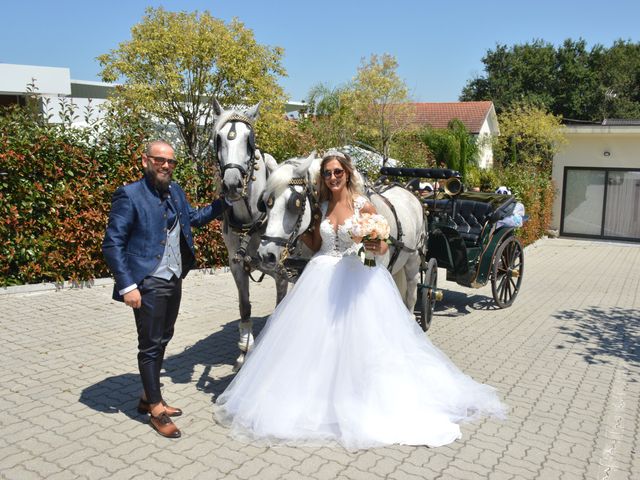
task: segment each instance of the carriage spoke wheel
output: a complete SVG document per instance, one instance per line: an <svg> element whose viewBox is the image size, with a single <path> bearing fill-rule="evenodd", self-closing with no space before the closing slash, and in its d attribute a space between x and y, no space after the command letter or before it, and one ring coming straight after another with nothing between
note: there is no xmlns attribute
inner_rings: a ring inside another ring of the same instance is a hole
<svg viewBox="0 0 640 480"><path fill-rule="evenodd" d="M416 319L423 331L427 331L431 324L437 296L437 259L431 258L428 263L424 273L423 282L419 289L415 312L416 310Z"/></svg>
<svg viewBox="0 0 640 480"><path fill-rule="evenodd" d="M492 292L496 304L501 308L506 308L512 305L519 291L522 281L524 268L524 254L522 245L518 239L512 236L501 243L497 250L493 261L491 278Z"/></svg>

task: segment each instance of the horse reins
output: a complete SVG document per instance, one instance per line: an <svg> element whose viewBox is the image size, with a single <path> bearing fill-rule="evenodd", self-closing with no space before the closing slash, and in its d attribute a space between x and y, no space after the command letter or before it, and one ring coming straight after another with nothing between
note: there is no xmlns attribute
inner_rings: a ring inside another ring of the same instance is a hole
<svg viewBox="0 0 640 480"><path fill-rule="evenodd" d="M288 238L282 237L274 237L266 235L261 236L261 240L269 241L283 248L277 265L276 270L290 278L293 276L284 265L285 260L292 254L296 252L299 238L298 234L306 208L307 202L312 203L312 195L309 186L309 182L307 178L303 177L294 177L289 181L288 186L294 193L294 208L299 212L293 229ZM302 193L295 190L294 186L302 186L304 189ZM312 222L313 220L313 207L311 210Z"/></svg>
<svg viewBox="0 0 640 480"><path fill-rule="evenodd" d="M260 168L257 162L255 141L253 141L253 123L248 117L235 113L228 117L218 128L219 131L226 123L231 123L231 127L227 135L227 140L232 140L236 138L236 123L241 122L247 125L251 133L249 138L248 149L250 156L247 169L242 164L232 163L226 163L221 166L218 154L218 148L217 133L215 140L214 147L220 170L221 177L224 177L224 173L230 169L236 169L240 172L242 180L242 190L239 198L244 202L245 209L251 218L253 214L249 201L249 189L252 182L256 180L254 172ZM236 262L244 261L245 266L245 270L250 271L251 267L252 258L246 254L251 236L262 228L266 221L267 216L265 212L260 212L259 217L247 223L237 223L227 209L223 214L224 220L223 227L226 233L229 228L242 235L240 239L240 245L234 256L233 261ZM265 164L265 169L268 176L268 171ZM231 203L237 202L241 200L236 200Z"/></svg>

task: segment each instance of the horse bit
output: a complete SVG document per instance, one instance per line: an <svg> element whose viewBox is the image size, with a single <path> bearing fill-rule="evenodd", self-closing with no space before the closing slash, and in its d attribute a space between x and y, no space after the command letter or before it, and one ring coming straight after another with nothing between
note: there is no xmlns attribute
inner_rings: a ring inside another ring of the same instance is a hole
<svg viewBox="0 0 640 480"><path fill-rule="evenodd" d="M241 122L247 125L250 131L248 142L248 149L250 156L247 169L242 164L234 163L226 163L222 166L218 154L219 134L216 134L214 141L214 148L220 169L220 174L223 179L227 169L236 169L240 172L242 180L242 189L240 197L244 204L247 212L252 216L251 207L249 203L249 189L251 182L256 180L254 172L260 168L256 158L256 153L255 138L252 120L245 116L234 113L218 128L220 129L227 123L231 123L231 127L227 135L227 140L233 140L237 137L236 126L236 122ZM248 223L242 224L235 223L232 216L225 210L224 217L225 218L224 227L226 232L228 227L243 235L240 237L240 245L231 261L236 262L243 261L245 271L251 272L252 257L246 254L251 236L263 226L266 220L266 212L261 211L260 216L256 219ZM236 199L234 202L241 201Z"/></svg>
<svg viewBox="0 0 640 480"><path fill-rule="evenodd" d="M294 177L288 182L288 187L291 191L291 195L287 201L286 208L288 212L297 216L295 224L291 234L287 237L276 237L265 235L261 235L261 240L271 242L284 248L281 254L276 267L276 271L291 280L297 274L290 271L285 265L285 261L297 252L299 235L298 235L308 200L311 205L311 231L313 228L313 220L319 219L318 207L317 203L313 201L314 197L312 189L309 185L308 179L304 177ZM266 205L271 208L274 202L273 193L268 199ZM302 186L304 191L300 192L294 188L297 186Z"/></svg>

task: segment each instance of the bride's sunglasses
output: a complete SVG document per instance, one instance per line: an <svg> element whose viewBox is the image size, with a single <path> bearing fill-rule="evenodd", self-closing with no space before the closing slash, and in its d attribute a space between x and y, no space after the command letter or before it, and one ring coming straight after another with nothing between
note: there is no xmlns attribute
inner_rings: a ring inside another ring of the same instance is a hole
<svg viewBox="0 0 640 480"><path fill-rule="evenodd" d="M331 170L323 170L322 175L325 179L329 179L333 175L336 179L340 179L344 174L344 169L338 168Z"/></svg>

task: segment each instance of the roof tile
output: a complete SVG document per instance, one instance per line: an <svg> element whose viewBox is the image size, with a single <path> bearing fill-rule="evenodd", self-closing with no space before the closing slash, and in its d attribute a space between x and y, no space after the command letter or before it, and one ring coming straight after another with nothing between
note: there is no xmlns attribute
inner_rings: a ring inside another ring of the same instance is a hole
<svg viewBox="0 0 640 480"><path fill-rule="evenodd" d="M475 134L479 133L480 129L492 106L492 101L474 101L470 102L449 102L427 103L408 103L410 114L413 118L407 122L411 125L420 126L428 125L434 128L442 129L447 128L450 121L456 118L460 120L467 128L469 132Z"/></svg>

